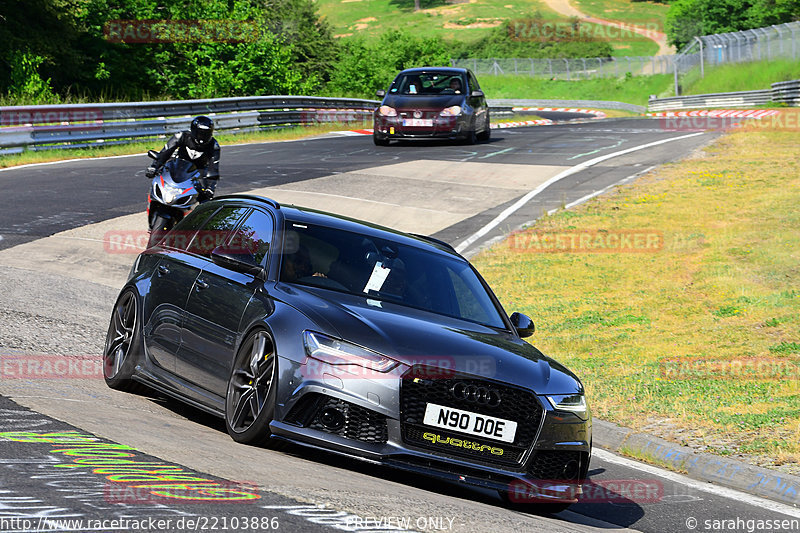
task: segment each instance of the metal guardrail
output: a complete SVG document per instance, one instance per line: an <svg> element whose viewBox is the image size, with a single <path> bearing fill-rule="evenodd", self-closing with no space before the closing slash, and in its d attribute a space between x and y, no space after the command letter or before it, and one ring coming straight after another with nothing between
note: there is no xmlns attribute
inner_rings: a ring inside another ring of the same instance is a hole
<svg viewBox="0 0 800 533"><path fill-rule="evenodd" d="M651 99L648 104L648 111L661 111L679 109L694 109L720 107L746 107L766 105L773 103L782 103L792 106L800 106L800 79L772 84L771 89L708 94L655 99Z"/></svg>
<svg viewBox="0 0 800 533"><path fill-rule="evenodd" d="M230 133L248 132L295 125L308 125L326 122L367 123L379 102L370 100L293 96L267 96L197 100L36 106L0 106L0 148L4 153L18 152L24 149L43 150L57 148L73 148L133 142L145 138L166 136L187 129L193 116L201 114L212 116L218 130Z"/></svg>
<svg viewBox="0 0 800 533"><path fill-rule="evenodd" d="M614 101L592 100L557 100L535 99L489 99L488 102L491 109L493 110L498 107L546 107L557 108L561 107L570 108L591 108L606 109L625 110L637 113L644 113L647 109L643 106Z"/></svg>

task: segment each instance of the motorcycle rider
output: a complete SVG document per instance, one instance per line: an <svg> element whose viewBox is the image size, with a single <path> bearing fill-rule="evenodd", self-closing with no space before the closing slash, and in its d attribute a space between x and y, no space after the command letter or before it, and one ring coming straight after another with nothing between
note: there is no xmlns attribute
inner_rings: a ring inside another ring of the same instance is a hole
<svg viewBox="0 0 800 533"><path fill-rule="evenodd" d="M213 136L214 124L213 120L205 116L197 116L192 121L189 131L184 131L174 134L159 153L157 158L147 169L145 174L148 179L152 179L177 149L177 157L190 162L197 168L205 171L198 183L198 201L202 203L213 198L215 189L219 178L220 145Z"/></svg>

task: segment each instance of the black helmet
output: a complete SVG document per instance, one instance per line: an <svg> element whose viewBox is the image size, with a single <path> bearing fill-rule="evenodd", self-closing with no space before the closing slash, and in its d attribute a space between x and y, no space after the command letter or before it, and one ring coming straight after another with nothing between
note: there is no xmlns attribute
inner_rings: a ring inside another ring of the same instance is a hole
<svg viewBox="0 0 800 533"><path fill-rule="evenodd" d="M205 116L198 116L192 120L190 129L191 137L196 144L202 146L209 142L213 136L214 124L213 120Z"/></svg>

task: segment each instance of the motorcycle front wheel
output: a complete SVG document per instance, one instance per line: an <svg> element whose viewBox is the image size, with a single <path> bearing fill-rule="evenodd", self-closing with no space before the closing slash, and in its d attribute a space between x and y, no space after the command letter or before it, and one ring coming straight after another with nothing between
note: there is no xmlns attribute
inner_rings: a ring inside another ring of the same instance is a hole
<svg viewBox="0 0 800 533"><path fill-rule="evenodd" d="M153 222L150 229L150 234L147 247L150 248L157 244L172 227L174 225L174 221L172 218L168 218L158 214L153 217Z"/></svg>

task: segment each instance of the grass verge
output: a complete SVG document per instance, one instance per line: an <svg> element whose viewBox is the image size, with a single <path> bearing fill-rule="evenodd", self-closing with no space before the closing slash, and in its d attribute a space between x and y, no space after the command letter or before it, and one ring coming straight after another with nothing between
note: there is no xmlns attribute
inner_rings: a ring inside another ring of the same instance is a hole
<svg viewBox="0 0 800 533"><path fill-rule="evenodd" d="M596 231L598 236L647 229L663 235L663 248L651 253L537 253L529 243L520 249L520 240L509 240L478 255L474 261L508 309L528 313L537 323L536 346L571 367L584 381L595 416L653 432L683 444L697 445L722 455L741 454L760 464L797 469L800 458L800 268L800 210L800 145L796 142L798 122L795 114L793 131L751 129L724 136L693 158L659 168L637 182L571 210L558 212L537 222L534 229L549 232Z"/></svg>
<svg viewBox="0 0 800 533"><path fill-rule="evenodd" d="M705 77L701 79L699 68L693 70L685 75L682 80L684 87L683 93L687 95L737 91L769 89L772 83L791 80L800 78L800 62L786 60L730 64L706 69Z"/></svg>
<svg viewBox="0 0 800 533"><path fill-rule="evenodd" d="M479 79L481 87L490 99L502 99L525 98L571 100L595 100L599 98L610 101L617 101L641 105L646 105L650 94L661 95L665 93L672 97L672 77L668 75L640 76L626 77L618 79L608 78L573 81L544 79L521 75L484 76Z"/></svg>
<svg viewBox="0 0 800 533"><path fill-rule="evenodd" d="M160 149L165 141L164 137L135 143L121 145L101 146L89 148L57 149L42 151L26 151L16 154L0 156L0 168L12 167L26 164L41 163L70 159L100 157L144 153L151 149ZM371 124L361 125L329 123L314 126L286 128L259 132L237 134L225 133L219 133L216 137L222 146L224 156L224 146L247 143L292 140L300 139L340 130L346 130L372 126Z"/></svg>

